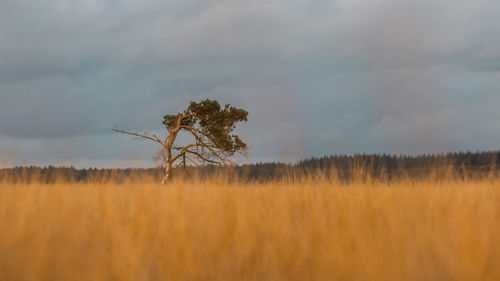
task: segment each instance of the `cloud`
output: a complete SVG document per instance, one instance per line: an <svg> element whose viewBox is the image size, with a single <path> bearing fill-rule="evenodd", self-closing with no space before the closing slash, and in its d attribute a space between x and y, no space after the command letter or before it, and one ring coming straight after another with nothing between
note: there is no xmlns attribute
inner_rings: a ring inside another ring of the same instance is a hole
<svg viewBox="0 0 500 281"><path fill-rule="evenodd" d="M35 153L39 148L59 156L59 148L79 137L97 145L85 145L67 159L98 159L102 153L109 159L118 159L127 153L127 148L117 144L110 130L114 125L127 129L160 130L162 114L181 111L190 100L210 97L248 109L250 121L240 131L252 145L252 161L280 159L292 160L313 155L362 152L420 152L442 150L495 148L499 135L494 132L500 117L492 106L499 93L500 45L497 21L498 1L398 0L274 1L213 0L167 1L152 0L134 1L94 0L82 1L45 1L1 0L0 16L0 137L22 143L18 153L36 163L56 161L48 154ZM0 156L8 154L12 145L1 142Z"/></svg>
<svg viewBox="0 0 500 281"><path fill-rule="evenodd" d="M79 136L53 139L45 138L16 138L0 136L0 142L3 148L6 148L6 153L0 155L0 161L1 167L24 165L56 165L73 166L81 168L96 167L126 167L130 165L151 167L155 165L153 158L158 148L152 143L132 138L123 138L121 135L109 134L103 135L83 135Z"/></svg>

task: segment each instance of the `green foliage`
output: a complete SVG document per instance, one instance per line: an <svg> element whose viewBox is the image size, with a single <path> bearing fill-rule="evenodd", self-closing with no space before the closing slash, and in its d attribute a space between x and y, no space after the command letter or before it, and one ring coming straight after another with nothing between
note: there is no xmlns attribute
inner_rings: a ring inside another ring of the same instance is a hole
<svg viewBox="0 0 500 281"><path fill-rule="evenodd" d="M248 112L243 109L232 106L227 104L223 107L215 100L206 99L199 102L191 101L189 107L182 112L175 114L169 114L164 116L163 124L170 130L175 130L178 125L193 128L198 130L203 133L203 137L207 138L220 150L231 155L236 152L247 150L247 146L236 134L231 134L236 127L236 123L247 121ZM179 117L188 116L181 119L179 124Z"/></svg>
<svg viewBox="0 0 500 281"><path fill-rule="evenodd" d="M176 127L177 119L181 116L180 112L179 114L175 114L165 115L164 117L163 124L168 128L172 129Z"/></svg>

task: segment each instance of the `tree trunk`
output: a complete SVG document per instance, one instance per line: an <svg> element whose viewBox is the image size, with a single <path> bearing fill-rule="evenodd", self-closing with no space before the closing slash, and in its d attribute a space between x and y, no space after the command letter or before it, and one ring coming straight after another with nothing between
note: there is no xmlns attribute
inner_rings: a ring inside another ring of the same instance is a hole
<svg viewBox="0 0 500 281"><path fill-rule="evenodd" d="M167 184L169 179L170 179L171 175L172 166L170 162L168 162L167 164L166 162L165 172L164 176L162 180L162 184Z"/></svg>
<svg viewBox="0 0 500 281"><path fill-rule="evenodd" d="M171 175L172 167L172 161L171 150L172 144L171 146L170 142L166 148L165 167L165 172L164 176L162 180L162 184L167 184L170 179Z"/></svg>

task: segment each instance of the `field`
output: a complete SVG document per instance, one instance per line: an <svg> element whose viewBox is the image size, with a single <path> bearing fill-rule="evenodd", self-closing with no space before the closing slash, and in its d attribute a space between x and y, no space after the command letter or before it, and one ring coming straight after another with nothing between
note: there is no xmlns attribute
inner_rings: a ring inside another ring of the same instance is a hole
<svg viewBox="0 0 500 281"><path fill-rule="evenodd" d="M354 182L348 185L322 180L305 180L293 183L237 184L216 180L190 183L179 181L167 186L150 183L108 184L0 185L0 280L500 280L500 179L491 178L479 180L404 181L387 184L376 182Z"/></svg>

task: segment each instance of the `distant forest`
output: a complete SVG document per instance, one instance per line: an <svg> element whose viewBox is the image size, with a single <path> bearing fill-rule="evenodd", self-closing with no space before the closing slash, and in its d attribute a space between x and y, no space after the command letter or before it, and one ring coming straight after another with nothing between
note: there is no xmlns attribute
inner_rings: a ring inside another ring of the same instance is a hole
<svg viewBox="0 0 500 281"><path fill-rule="evenodd" d="M413 156L403 155L371 154L341 155L334 155L317 158L312 158L294 163L257 163L225 168L213 166L178 168L174 170L174 178L195 179L203 179L220 176L229 181L264 182L275 180L284 180L291 181L317 177L323 177L327 179L336 179L342 182L348 182L354 180L362 180L379 179L389 181L402 178L417 179L433 177L438 178L446 176L451 176L455 178L470 178L490 176L499 174L500 168L500 151L483 151L479 152L464 152L441 154L430 154ZM54 183L58 182L79 183L110 182L115 183L148 181L159 181L164 173L161 167L144 169L140 168L115 169L103 168L78 169L71 167L32 167L17 167L0 169L0 182L9 183Z"/></svg>

